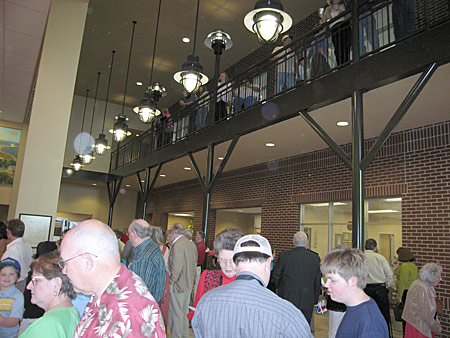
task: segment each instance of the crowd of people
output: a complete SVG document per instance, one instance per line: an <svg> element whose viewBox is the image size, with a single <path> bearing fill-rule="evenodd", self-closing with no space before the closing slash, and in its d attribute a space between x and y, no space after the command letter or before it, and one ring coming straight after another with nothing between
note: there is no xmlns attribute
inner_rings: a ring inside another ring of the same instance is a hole
<svg viewBox="0 0 450 338"><path fill-rule="evenodd" d="M403 305L404 338L431 337L442 332L435 288L441 280L442 267L435 263L424 264L419 272L415 262L415 258L410 249L403 247L397 248L398 263L393 269L378 251L376 241L370 237L365 244L365 251L340 246L332 250L321 260L318 254L310 250L307 233L300 231L294 234L292 249L281 252L275 263L274 252L268 240L260 235L245 235L240 229L226 228L215 237L212 250L206 247L204 233L199 230L195 233L176 222L166 232L142 219L133 220L122 233L97 220L87 220L64 232L58 242L40 242L33 261L31 247L23 239L25 224L20 220L14 219L5 223L7 244L0 262L0 337L165 337L169 330L172 337L189 337L191 324L195 337L314 337L314 311L316 304L326 295L330 313L329 337L392 337L387 288L395 283L397 290L397 301ZM209 256L216 258L206 268L205 259Z"/></svg>

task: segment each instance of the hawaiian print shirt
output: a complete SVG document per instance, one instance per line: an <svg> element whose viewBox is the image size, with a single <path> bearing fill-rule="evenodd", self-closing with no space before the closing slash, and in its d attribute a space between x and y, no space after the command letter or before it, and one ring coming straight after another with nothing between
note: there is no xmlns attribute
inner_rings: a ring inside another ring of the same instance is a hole
<svg viewBox="0 0 450 338"><path fill-rule="evenodd" d="M82 337L109 337L113 338L124 337L150 337L161 338L166 337L165 328L159 307L157 303L140 277L135 274L122 265L118 273L97 302L93 302L93 297L88 304L74 334L73 338Z"/></svg>

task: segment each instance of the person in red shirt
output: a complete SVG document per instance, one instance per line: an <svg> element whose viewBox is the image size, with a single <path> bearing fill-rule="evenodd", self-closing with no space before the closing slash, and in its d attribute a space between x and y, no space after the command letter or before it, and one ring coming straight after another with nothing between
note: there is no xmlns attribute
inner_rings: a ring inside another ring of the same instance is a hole
<svg viewBox="0 0 450 338"><path fill-rule="evenodd" d="M233 261L233 252L235 244L240 238L244 236L243 232L239 229L227 228L216 236L214 243L214 252L217 258L218 263L220 266L220 270L204 270L200 277L195 295L194 304L194 308L195 308L203 295L208 291L222 285L228 284L235 280L236 276L236 267ZM191 322L195 312L192 310L186 315Z"/></svg>
<svg viewBox="0 0 450 338"><path fill-rule="evenodd" d="M195 283L194 286L194 291L193 296L195 300L195 295L200 277L203 263L204 263L206 255L206 245L204 241L205 237L205 233L202 231L198 231L195 236L194 241L195 242L198 254L197 266Z"/></svg>
<svg viewBox="0 0 450 338"><path fill-rule="evenodd" d="M128 228L124 228L122 234L120 236L121 241L125 244L126 244L129 239L128 234Z"/></svg>

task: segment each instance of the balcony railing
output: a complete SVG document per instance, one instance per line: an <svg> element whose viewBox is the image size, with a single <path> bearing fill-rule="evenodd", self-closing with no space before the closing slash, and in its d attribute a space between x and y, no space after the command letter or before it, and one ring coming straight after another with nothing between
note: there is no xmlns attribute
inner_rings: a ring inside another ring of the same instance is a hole
<svg viewBox="0 0 450 338"><path fill-rule="evenodd" d="M379 52L401 41L449 20L449 5L447 0L416 0L398 1L393 4L391 0L379 1L377 0L359 1L358 7L346 11L320 24L318 15L318 26L314 29L273 53L269 57L254 65L241 74L218 86L216 99L210 92L199 96L195 102L179 111L175 116L156 118L151 128L132 141L119 146L111 155L110 172L137 161L168 145L173 144L214 125L222 123L266 101L289 91L298 86L303 86L340 68ZM399 8L398 4L403 2L407 8ZM269 120L273 116L263 116Z"/></svg>

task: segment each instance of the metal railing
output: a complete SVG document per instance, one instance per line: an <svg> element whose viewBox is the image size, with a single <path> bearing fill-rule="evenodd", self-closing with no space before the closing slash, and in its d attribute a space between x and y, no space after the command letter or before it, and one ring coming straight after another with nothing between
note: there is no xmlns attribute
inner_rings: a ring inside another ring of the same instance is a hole
<svg viewBox="0 0 450 338"><path fill-rule="evenodd" d="M150 155L155 151L174 143L179 142L203 129L228 120L268 100L291 90L295 87L305 85L335 70L379 52L399 41L449 20L449 6L447 0L412 0L392 2L392 0L368 0L359 2L358 7L346 11L323 23L286 46L277 50L267 58L249 68L243 73L218 86L216 100L211 93L203 94L192 104L180 110L175 116L156 118L151 128L132 141L119 146L111 155L110 172ZM404 3L400 9L398 3ZM270 120L272 116L264 116Z"/></svg>

